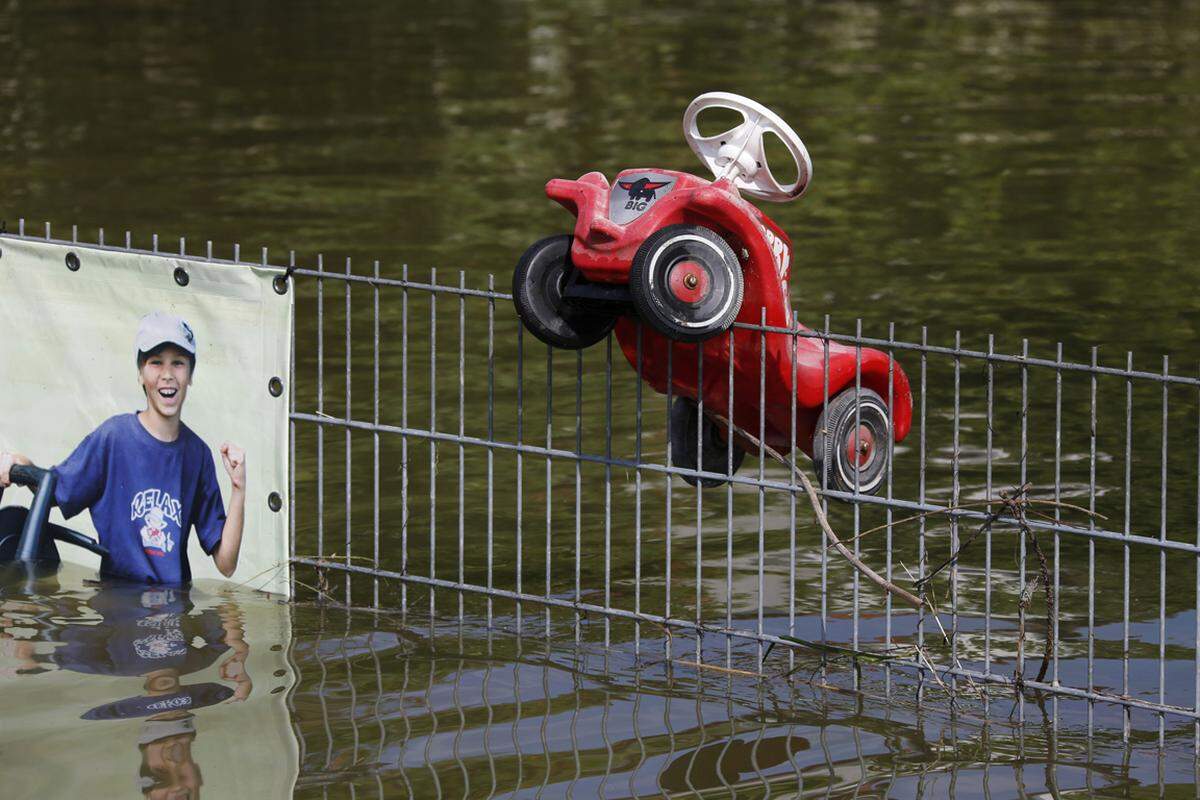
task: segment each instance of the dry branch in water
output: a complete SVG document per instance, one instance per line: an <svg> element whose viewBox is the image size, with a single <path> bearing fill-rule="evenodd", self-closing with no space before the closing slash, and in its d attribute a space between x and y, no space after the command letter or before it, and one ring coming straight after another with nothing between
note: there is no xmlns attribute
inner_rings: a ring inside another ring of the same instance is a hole
<svg viewBox="0 0 1200 800"><path fill-rule="evenodd" d="M1030 505L1034 504L1077 511L1096 518L1105 518L1090 510L1068 503L1030 498L1031 482L1014 490L1001 492L999 498L991 498L972 504L925 512L891 523L891 527L937 514L952 513L963 508L1001 506L986 517L976 531L969 537L944 561L913 583L922 596L934 577L956 563L964 551L981 535L991 530L994 524L1001 521L1015 525L1028 540L1039 561L1039 572L1022 590L1019 605L1022 611L1018 635L1024 642L1024 616L1040 583L1046 597L1046 642L1037 681L1044 680L1055 646L1054 627L1057 615L1055 590L1050 578L1048 561L1026 516ZM929 608L937 616L936 608L929 600L906 590L880 575L854 554L833 530L821 506L817 491L807 474L794 463L750 433L717 414L711 414L712 418L736 433L793 472L800 480L810 500L814 516L829 542L829 547L836 550L856 569L879 587L916 608ZM1019 687L1023 681L1023 664L1017 664L1015 680ZM889 526L885 525L865 531L848 541L852 541Z"/></svg>
<svg viewBox="0 0 1200 800"><path fill-rule="evenodd" d="M835 549L856 569L879 587L901 599L913 607L919 608L925 605L922 599L897 585L880 575L848 549L831 527L825 514L820 505L818 494L807 474L777 451L720 415L712 414L712 418L736 432L754 445L760 447L762 451L786 466L798 476L810 500L814 515L830 544Z"/></svg>

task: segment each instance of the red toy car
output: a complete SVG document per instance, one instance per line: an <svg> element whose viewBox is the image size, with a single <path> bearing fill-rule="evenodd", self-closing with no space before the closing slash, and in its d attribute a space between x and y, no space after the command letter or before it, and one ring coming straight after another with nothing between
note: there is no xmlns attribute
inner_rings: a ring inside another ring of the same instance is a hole
<svg viewBox="0 0 1200 800"><path fill-rule="evenodd" d="M612 186L596 171L575 180L552 179L545 192L577 216L574 234L550 237L534 243L518 260L512 291L518 315L532 335L558 348L579 349L603 340L613 328L628 361L639 370L636 317L644 322L639 375L658 392L666 393L670 363L673 464L688 469L728 474L726 428L708 415L732 416L736 426L758 435L761 395L766 444L787 453L794 443L813 458L819 478L831 488L847 492L875 493L884 481L890 449L886 437L903 440L911 426L912 400L908 379L895 363L889 392L889 357L880 351L798 336L741 328L723 336L736 322L758 326L764 313L767 327L792 328L788 289L792 246L787 234L738 192L768 201L789 201L803 195L811 176L811 162L803 142L785 122L764 106L738 95L716 92L696 97L684 114L684 138L717 178L711 182L685 173L660 169L631 169L620 172ZM797 181L780 186L767 165L762 136L769 131L781 140L796 162ZM701 136L696 122L700 112L716 107L740 112L743 122L716 136ZM737 468L751 444L735 436L733 470ZM691 483L715 486L725 481L711 476L684 476ZM760 348L765 348L765 388L760 396ZM734 402L730 405L728 375L733 358ZM702 396L705 413L702 432L697 402ZM793 395L797 406L793 439L791 409ZM826 348L828 352L828 396L826 392Z"/></svg>

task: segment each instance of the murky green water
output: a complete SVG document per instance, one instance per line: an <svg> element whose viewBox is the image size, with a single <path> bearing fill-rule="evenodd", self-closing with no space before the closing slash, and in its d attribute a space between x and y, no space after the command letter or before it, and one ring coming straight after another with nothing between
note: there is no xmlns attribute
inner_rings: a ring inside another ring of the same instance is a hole
<svg viewBox="0 0 1200 800"><path fill-rule="evenodd" d="M1194 3L954 3L945 5L764 3L733 13L727 5L606 3L283 6L33 3L10 0L0 7L0 219L52 220L56 231L133 230L134 243L214 240L219 252L295 249L302 264L380 261L385 275L438 268L440 281L506 285L513 261L534 238L568 229L570 218L541 193L546 178L646 164L700 172L678 129L683 107L698 92L727 88L775 107L803 137L814 159L814 183L801 202L766 208L795 242L791 298L802 321L881 335L895 321L897 337L951 344L959 328L965 345L1017 352L1027 336L1034 353L1085 361L1097 343L1102 363L1160 369L1163 352L1186 374L1199 359L1195 210L1200 206L1200 11ZM877 794L1014 793L1154 784L1189 784L1192 772L1099 742L1089 756L1074 736L1084 721L1064 711L1057 737L1032 725L1008 730L997 711L986 734L938 711L932 721L904 706L791 688L700 685L632 654L633 628L584 626L584 651L611 633L612 651L579 654L572 645L490 640L471 612L462 631L377 623L373 618L298 607L287 612L289 635L261 634L293 654L291 708L271 708L265 681L240 709L294 726L301 793L387 790L400 796L571 795L726 792L780 775L770 792L842 793L866 777ZM582 497L581 555L574 552L574 469L525 459L526 539L513 538L515 459L497 455L490 483L483 452L464 454L465 506L456 501L455 449L440 449L436 574L484 582L485 493L497 496L496 583L572 592L575 557L585 590L603 585L603 496ZM675 536L676 611L694 603L744 621L755 616L754 586L725 587L725 497L705 504L703 554L695 556L696 514L678 501L670 535L660 512L644 533L642 607L662 610L666 541ZM520 434L545 437L545 352L526 341L518 384L515 316L496 306L496 437L517 439L516 387L529 405ZM413 563L429 564L429 446L413 444L409 508L398 485L399 443L382 444L384 565L398 567L395 520L410 519ZM1195 539L1195 397L1174 394L1168 514L1172 538ZM1191 705L1195 565L1172 560L1168 573L1169 702ZM384 295L383 421L430 420L428 360L402 374L397 343L385 334L400 324L400 297ZM1158 396L1144 391L1135 422L1132 519L1158 533ZM1120 494L1124 473L1124 385L1100 380L1097 482L1101 505ZM1087 497L1087 380L1065 377L1062 465L1069 500ZM1063 654L1064 679L1082 679L1088 548L1062 542L1064 634L1083 644ZM466 317L464 430L486 436L486 304L474 303ZM1133 567L1134 655L1152 673L1158 649L1157 555L1135 550ZM769 501L767 630L787 629L788 509L786 495ZM931 364L930 496L949 496L950 368ZM438 305L437 428L457 431L457 303ZM997 369L996 485L1018 482L1017 372ZM1053 375L1033 379L1030 472L1043 488L1053 467ZM820 574L812 530L801 521L795 582L799 634L816 638ZM370 294L355 294L352 413L371 419ZM300 430L299 552L317 553L315 432ZM610 566L614 603L633 603L633 552L621 535L634 511L635 493L623 490L611 502L617 545ZM370 439L353 438L357 478L350 493L355 553L371 553ZM344 551L341 434L329 432L325 554ZM605 452L603 349L587 354L584 450ZM314 286L302 285L298 408L315 407ZM552 430L559 447L574 441L573 363L555 355ZM631 455L639 440L627 410L636 390L619 359L614 372L614 453ZM754 569L757 498L733 499L738 568ZM981 491L984 422L964 420L965 493ZM326 328L329 375L342 370L340 288L332 286ZM995 596L999 658L1013 657L1013 591ZM1119 635L1102 628L1098 683L1119 687ZM56 715L22 698L48 736L75 736L80 710ZM649 397L642 452L662 459L662 398ZM1119 626L1121 588L1110 583L1095 595L1101 625ZM428 297L412 298L413 349L427 358ZM22 673L1 683L6 697L31 685L53 698L56 679ZM77 683L95 705L135 694L129 685ZM897 454L897 495L915 492L914 451ZM830 626L848 640L850 595L833 595ZM240 729L224 705L196 713L214 731ZM997 544L997 579L1019 586L1008 542ZM597 734L602 713L648 727ZM960 601L968 619L985 601L967 580ZM968 404L983 402L978 366L963 381ZM513 719L527 681L536 709L519 725ZM667 489L661 481L643 491L646 508L661 509ZM344 387L328 379L323 403L341 413ZM882 637L879 615L859 619L864 642ZM960 639L964 658L981 656L974 629ZM239 774L214 752L205 774ZM1099 564L1119 564L1120 547L1100 545ZM195 750L225 740L197 728ZM788 763L824 776L797 784ZM1136 689L1157 700L1157 675ZM136 766L134 723L123 746ZM353 587L360 603L373 589L365 579ZM438 607L457 616L457 598L445 596ZM692 597L698 559L703 591ZM1190 728L1171 741L1190 748ZM458 520L468 534L459 558Z"/></svg>
<svg viewBox="0 0 1200 800"><path fill-rule="evenodd" d="M516 636L511 616L484 627L470 604L463 622L429 624L428 618L289 604L237 588L205 583L188 591L90 583L83 569L67 566L56 576L31 584L6 580L0 604L0 661L7 698L1 740L8 796L281 797L648 797L653 796L866 797L1161 796L1190 796L1193 772L1185 759L1157 759L1146 743L1127 748L1111 737L1091 739L1047 724L1021 725L918 704L897 686L890 702L805 674L762 682L742 668L697 670L688 658L664 659L667 643L655 634L641 640L641 651L574 644L569 621L555 620L552 638Z"/></svg>

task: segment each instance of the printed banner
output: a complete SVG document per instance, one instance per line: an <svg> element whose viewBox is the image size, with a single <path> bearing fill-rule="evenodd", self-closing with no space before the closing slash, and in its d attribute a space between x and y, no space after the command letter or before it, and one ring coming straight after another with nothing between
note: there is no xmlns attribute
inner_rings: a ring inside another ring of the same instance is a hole
<svg viewBox="0 0 1200 800"><path fill-rule="evenodd" d="M145 410L147 401L138 379L135 338L141 318L155 311L182 318L194 336L197 366L182 409L182 420L211 451L224 505L228 507L231 487L219 450L225 441L245 449L247 476L244 532L238 567L231 580L274 593L288 593L288 395L293 293L278 294L271 284L279 269L0 236L0 316L6 333L0 341L0 449L26 454L39 467L60 464L90 432L113 416ZM179 501L147 485L138 495L147 547L171 547L171 519ZM223 578L192 531L188 552L193 578ZM50 520L93 536L97 535L87 511L65 522L56 508ZM98 568L99 559L71 545L59 544L62 559ZM29 492L12 487L0 503L28 505ZM272 493L283 501L273 511Z"/></svg>

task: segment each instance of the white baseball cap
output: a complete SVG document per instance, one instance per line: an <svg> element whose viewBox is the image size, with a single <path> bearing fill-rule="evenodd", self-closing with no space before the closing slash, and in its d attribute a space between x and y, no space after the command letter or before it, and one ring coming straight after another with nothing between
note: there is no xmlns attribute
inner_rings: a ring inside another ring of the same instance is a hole
<svg viewBox="0 0 1200 800"><path fill-rule="evenodd" d="M156 310L141 318L135 340L135 360L143 353L148 352L163 344L173 344L191 355L195 359L197 348L194 334L190 326L180 317Z"/></svg>

